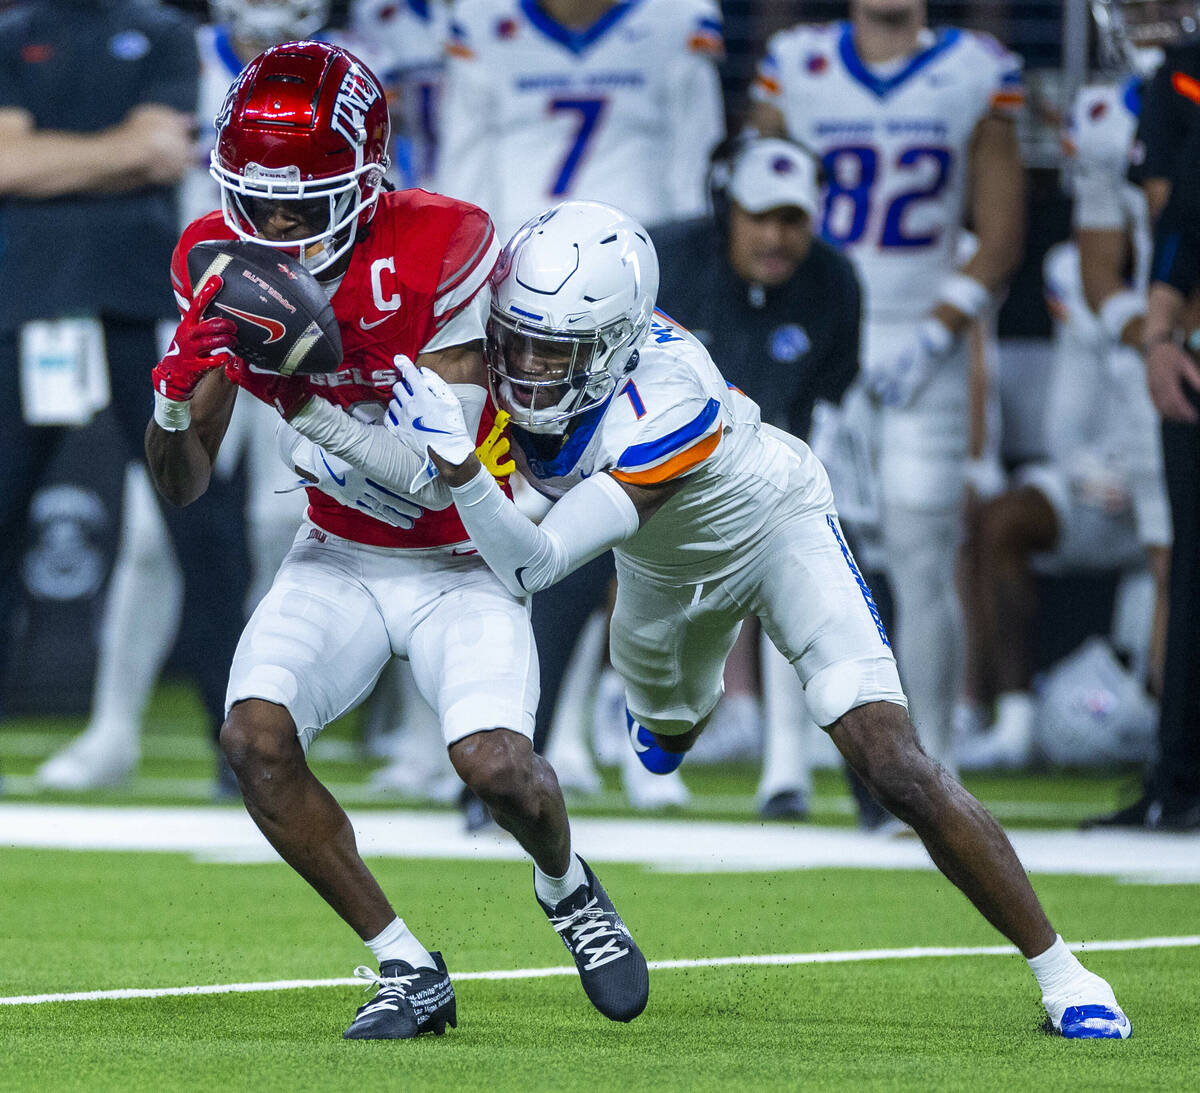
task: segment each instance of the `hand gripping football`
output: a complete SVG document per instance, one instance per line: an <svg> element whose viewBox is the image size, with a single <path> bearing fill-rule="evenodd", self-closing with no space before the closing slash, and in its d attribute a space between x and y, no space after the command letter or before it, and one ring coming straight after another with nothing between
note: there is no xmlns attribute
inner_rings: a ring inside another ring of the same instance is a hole
<svg viewBox="0 0 1200 1093"><path fill-rule="evenodd" d="M191 286L198 288L209 276L220 275L224 284L205 312L205 317L225 316L237 324L237 354L252 368L286 375L336 372L343 359L341 337L332 305L316 278L294 259L278 250L241 240L199 242L186 255Z"/></svg>

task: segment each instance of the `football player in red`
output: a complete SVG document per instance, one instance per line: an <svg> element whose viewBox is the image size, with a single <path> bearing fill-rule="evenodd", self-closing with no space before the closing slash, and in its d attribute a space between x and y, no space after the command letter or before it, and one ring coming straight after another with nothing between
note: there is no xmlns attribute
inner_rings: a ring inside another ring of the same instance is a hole
<svg viewBox="0 0 1200 1093"><path fill-rule="evenodd" d="M509 593L473 550L444 483L381 424L402 359L430 367L452 386L476 439L495 435L481 348L488 308L487 280L499 250L489 217L477 207L422 191L382 192L390 126L383 95L374 74L342 48L308 41L270 48L247 66L223 103L211 169L222 190L222 208L189 224L176 248L171 271L183 316L172 349L153 372L156 406L145 446L157 488L175 504L186 505L204 492L239 387L281 413L280 449L310 483L308 513L289 555L243 633L231 671L221 745L238 778L248 812L273 846L365 941L381 968L355 971L380 987L344 1034L350 1039L408 1038L455 1022L454 994L440 954L428 952L401 920L360 857L348 816L306 765L306 749L323 727L362 700L391 656L407 657L422 694L438 712L454 768L534 859L536 896L575 959L588 997L605 1016L627 1022L643 1010L649 989L646 962L592 871L573 851L565 808L554 771L531 747L539 674L526 601ZM252 371L236 355L232 321L202 316L219 283L189 284L186 255L200 241L235 237L280 249L303 263L329 292L341 332L345 360L337 373L299 378Z"/></svg>

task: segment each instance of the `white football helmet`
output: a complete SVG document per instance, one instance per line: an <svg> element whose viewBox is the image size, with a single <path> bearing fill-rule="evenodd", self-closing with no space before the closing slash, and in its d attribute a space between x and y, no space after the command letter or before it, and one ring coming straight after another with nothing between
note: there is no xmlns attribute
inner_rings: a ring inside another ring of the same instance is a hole
<svg viewBox="0 0 1200 1093"><path fill-rule="evenodd" d="M1200 30L1200 4L1192 0L1091 0L1091 8L1106 63L1119 69L1127 69L1142 77L1150 77L1161 63L1164 47L1184 36L1193 34Z"/></svg>
<svg viewBox="0 0 1200 1093"><path fill-rule="evenodd" d="M639 223L615 207L592 201L562 201L522 226L503 250L491 278L492 298L485 353L494 400L511 415L513 424L533 433L555 434L565 432L568 422L609 397L620 378L635 366L637 349L650 324L659 285L659 263L648 233Z"/></svg>
<svg viewBox="0 0 1200 1093"><path fill-rule="evenodd" d="M288 41L308 38L326 25L330 16L331 0L210 0L209 5L214 21L229 26L236 38L266 46Z"/></svg>

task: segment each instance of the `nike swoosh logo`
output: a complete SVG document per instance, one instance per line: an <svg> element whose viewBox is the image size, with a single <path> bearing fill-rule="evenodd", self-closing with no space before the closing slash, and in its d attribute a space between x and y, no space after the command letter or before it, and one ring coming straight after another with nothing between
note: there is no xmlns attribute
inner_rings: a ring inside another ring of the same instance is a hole
<svg viewBox="0 0 1200 1093"><path fill-rule="evenodd" d="M360 317L359 322L360 328L365 331L372 329L385 321L392 316L386 315L379 319L369 323L362 317Z"/></svg>
<svg viewBox="0 0 1200 1093"><path fill-rule="evenodd" d="M418 430L444 435L454 435L448 431L424 426L422 417L417 417L413 419L413 427Z"/></svg>
<svg viewBox="0 0 1200 1093"><path fill-rule="evenodd" d="M322 451L321 458L330 476L337 485L341 486L345 486L346 480L346 475L344 474L340 477L335 473L328 463Z"/></svg>
<svg viewBox="0 0 1200 1093"><path fill-rule="evenodd" d="M522 575L528 567L522 566L517 568L514 575L517 582L522 589L527 591L526 587L524 584Z"/></svg>
<svg viewBox="0 0 1200 1093"><path fill-rule="evenodd" d="M217 302L217 307L229 313L266 331L268 336L263 344L270 344L281 339L286 332L286 328L282 322L263 316L258 315Z"/></svg>
<svg viewBox="0 0 1200 1093"><path fill-rule="evenodd" d="M172 340L170 347L164 355L165 356L177 355L180 351L176 340Z"/></svg>
<svg viewBox="0 0 1200 1093"><path fill-rule="evenodd" d="M475 555L478 553L477 549L462 550L454 549L451 552L453 556L464 556Z"/></svg>

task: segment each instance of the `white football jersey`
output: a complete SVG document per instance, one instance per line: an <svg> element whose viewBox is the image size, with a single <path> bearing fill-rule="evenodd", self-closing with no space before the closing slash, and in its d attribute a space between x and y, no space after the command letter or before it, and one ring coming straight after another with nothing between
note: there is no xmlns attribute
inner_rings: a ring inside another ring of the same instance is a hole
<svg viewBox="0 0 1200 1093"><path fill-rule="evenodd" d="M782 518L795 512L832 510L832 496L825 470L803 442L761 423L758 405L725 381L700 341L659 312L655 315L633 371L619 383L612 397L588 413L551 458L539 458L536 438L515 429L512 450L519 470L536 489L555 500L593 474L605 472L634 485L655 485L682 478L682 486L633 537L614 548L621 562L662 581L712 580L740 566Z"/></svg>
<svg viewBox="0 0 1200 1093"><path fill-rule="evenodd" d="M590 198L614 204L649 226L704 213L708 155L725 131L722 100L715 60L723 50L721 17L715 0L630 0L617 4L587 30L572 30L552 20L534 0L458 0L452 15L440 124L438 190L481 206L490 213L502 239L549 205L568 198Z"/></svg>
<svg viewBox="0 0 1200 1093"><path fill-rule="evenodd" d="M866 317L873 322L911 321L928 311L936 301L941 278L953 269L968 179L968 152L977 123L991 112L1017 110L1023 101L1020 61L991 37L954 28L924 32L920 50L900 64L871 69L857 55L850 23L817 26L801 25L779 32L770 41L752 95L780 110L790 136L819 154L825 170L821 234L853 257L864 287Z"/></svg>
<svg viewBox="0 0 1200 1093"><path fill-rule="evenodd" d="M445 0L353 0L349 24L357 40L371 43L376 65L370 65L387 93L393 121L393 158L396 175L404 187L415 186L432 187L436 160L436 122L443 78L444 46L450 16Z"/></svg>
<svg viewBox="0 0 1200 1093"><path fill-rule="evenodd" d="M1118 86L1089 86L1081 89L1073 102L1062 144L1068 158L1074 199L1073 223L1076 230L1121 230L1129 233L1134 253L1134 285L1143 291L1147 286L1152 244L1148 210L1143 190L1128 180L1127 173L1135 157L1135 140L1144 82L1133 76Z"/></svg>

